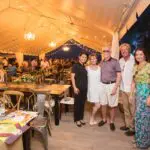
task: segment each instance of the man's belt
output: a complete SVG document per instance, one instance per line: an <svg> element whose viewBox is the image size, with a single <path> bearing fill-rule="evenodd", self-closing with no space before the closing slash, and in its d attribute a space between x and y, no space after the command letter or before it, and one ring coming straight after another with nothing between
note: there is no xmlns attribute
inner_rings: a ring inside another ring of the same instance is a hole
<svg viewBox="0 0 150 150"><path fill-rule="evenodd" d="M101 82L104 84L112 84L116 82L117 81L110 81L106 82Z"/></svg>

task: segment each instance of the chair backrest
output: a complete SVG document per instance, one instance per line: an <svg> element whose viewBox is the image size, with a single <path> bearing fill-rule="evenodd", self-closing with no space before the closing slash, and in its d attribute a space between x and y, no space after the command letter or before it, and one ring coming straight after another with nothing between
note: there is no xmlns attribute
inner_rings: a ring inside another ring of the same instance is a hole
<svg viewBox="0 0 150 150"><path fill-rule="evenodd" d="M5 103L5 99L2 97L0 97L0 103L6 104Z"/></svg>
<svg viewBox="0 0 150 150"><path fill-rule="evenodd" d="M50 111L52 111L52 107L56 106L55 105L55 102L50 94L47 94L46 97L45 105L47 109L48 107Z"/></svg>
<svg viewBox="0 0 150 150"><path fill-rule="evenodd" d="M18 111L20 108L20 103L21 101L24 97L24 93L23 93L19 91L8 90L3 92L3 97L5 100L6 101L7 101L8 106L14 108L12 109L16 109L16 107ZM12 96L16 96L17 103L15 104L13 104L11 97Z"/></svg>

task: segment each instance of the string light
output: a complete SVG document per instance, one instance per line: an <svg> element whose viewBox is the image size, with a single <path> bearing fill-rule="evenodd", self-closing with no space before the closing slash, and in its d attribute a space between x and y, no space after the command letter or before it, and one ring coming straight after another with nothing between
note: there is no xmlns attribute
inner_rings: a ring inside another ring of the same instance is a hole
<svg viewBox="0 0 150 150"><path fill-rule="evenodd" d="M66 43L64 45L62 48L63 51L66 52L70 50L70 47L67 45L75 45L88 53L88 54L95 53L98 55L102 55L101 54L100 52L95 52L95 50L84 45L83 45L76 41L72 39L70 40ZM49 54L49 56L51 56L53 58L64 58L58 55L60 51L60 49L56 49L58 50L51 51Z"/></svg>
<svg viewBox="0 0 150 150"><path fill-rule="evenodd" d="M49 43L49 47L56 47L56 43L52 41L52 42Z"/></svg>
<svg viewBox="0 0 150 150"><path fill-rule="evenodd" d="M71 49L67 46L64 46L63 49L63 51L69 51Z"/></svg>

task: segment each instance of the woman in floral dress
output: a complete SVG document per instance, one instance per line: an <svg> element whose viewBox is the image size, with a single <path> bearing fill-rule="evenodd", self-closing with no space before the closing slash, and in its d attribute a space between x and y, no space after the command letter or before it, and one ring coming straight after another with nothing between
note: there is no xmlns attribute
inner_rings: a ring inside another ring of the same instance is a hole
<svg viewBox="0 0 150 150"><path fill-rule="evenodd" d="M147 102L150 97L150 62L149 64L146 60L146 57L143 49L137 49L135 53L135 58L137 62L137 64L134 69L134 77L132 85L132 94L135 88L136 94L136 106L135 123L135 134L136 146L140 149L148 149L150 146L150 108L147 104Z"/></svg>

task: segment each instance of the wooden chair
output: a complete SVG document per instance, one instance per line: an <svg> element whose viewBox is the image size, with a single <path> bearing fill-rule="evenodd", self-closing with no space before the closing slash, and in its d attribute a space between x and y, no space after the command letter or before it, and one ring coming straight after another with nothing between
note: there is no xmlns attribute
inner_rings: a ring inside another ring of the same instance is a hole
<svg viewBox="0 0 150 150"><path fill-rule="evenodd" d="M70 105L74 105L74 98L72 97L63 97L65 98L61 99L60 104L60 119L61 117L62 109L62 105L69 106ZM68 110L68 107L64 107L67 108Z"/></svg>
<svg viewBox="0 0 150 150"><path fill-rule="evenodd" d="M28 106L27 110L32 110L33 111L34 110L34 106L36 102L36 93L33 91L31 91L31 95L28 97L26 99ZM31 108L29 107L32 106ZM32 105L31 106L31 104L32 104Z"/></svg>
<svg viewBox="0 0 150 150"><path fill-rule="evenodd" d="M50 137L51 135L51 120L52 106L53 108L55 104L51 97L51 95L47 95L46 98L44 105L44 114L46 114L46 117L44 117L40 115L35 119L31 122L30 126L31 126L32 131L38 131L36 132L40 133L41 137L43 141L44 147L45 150L48 150L48 138L47 129L49 132ZM34 110L37 111L38 108L37 103L37 101L34 106Z"/></svg>
<svg viewBox="0 0 150 150"><path fill-rule="evenodd" d="M33 109L34 111L38 111L39 113L42 112L44 112L40 114L40 115L44 113L46 115L47 121L47 128L49 132L50 137L51 135L51 131L52 127L51 123L52 125L51 120L51 114L53 113L52 109L55 105L55 102L52 98L50 94L48 94L47 93L46 98L44 102L44 107L40 108L38 108L37 98L35 101L36 101L34 106Z"/></svg>
<svg viewBox="0 0 150 150"><path fill-rule="evenodd" d="M48 141L47 126L47 119L45 117L39 116L36 118L32 121L31 120L30 126L32 130L33 131L34 131L38 132L41 136L43 142L44 148L46 150L48 150Z"/></svg>
<svg viewBox="0 0 150 150"><path fill-rule="evenodd" d="M74 105L74 98L72 97L67 96L69 95L69 90L65 92L64 94L64 98L61 99L60 104L60 119L61 117L62 109L62 105L65 105L65 108L67 108L67 110L69 105Z"/></svg>
<svg viewBox="0 0 150 150"><path fill-rule="evenodd" d="M55 106L55 102L52 98L50 94L48 94L46 98L46 100L44 106L44 112L46 113L48 120L48 129L50 136L51 134L52 124L52 120L51 122L52 119L51 116L53 113L53 107Z"/></svg>
<svg viewBox="0 0 150 150"><path fill-rule="evenodd" d="M24 98L24 93L18 91L8 90L6 91L4 91L3 94L3 99L5 100L5 104L8 105L9 108L15 109L19 110L20 108L20 103ZM16 96L16 104L13 103L12 100L11 96Z"/></svg>

